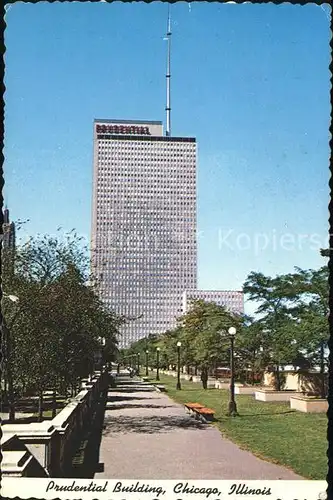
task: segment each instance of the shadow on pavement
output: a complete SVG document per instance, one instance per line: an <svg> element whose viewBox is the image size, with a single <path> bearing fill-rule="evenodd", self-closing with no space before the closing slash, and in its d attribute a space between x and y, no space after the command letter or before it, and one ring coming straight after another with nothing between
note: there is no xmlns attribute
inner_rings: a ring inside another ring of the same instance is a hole
<svg viewBox="0 0 333 500"><path fill-rule="evenodd" d="M133 396L134 397L128 396L122 396L116 395L114 396L110 396L110 392L107 398L107 402L120 401L141 400L148 400L148 398L147 397L143 397ZM153 398L149 397L149 400L155 400L160 398Z"/></svg>
<svg viewBox="0 0 333 500"><path fill-rule="evenodd" d="M109 410L116 410L125 409L140 408L144 409L147 408L174 408L174 405L168 405L148 404L118 404L112 405L114 404L110 404L105 407Z"/></svg>
<svg viewBox="0 0 333 500"><path fill-rule="evenodd" d="M142 388L135 387L131 388L126 388L116 387L118 388L114 390L114 392L121 393L127 393L146 392L154 392L156 391L152 388L143 386Z"/></svg>
<svg viewBox="0 0 333 500"><path fill-rule="evenodd" d="M208 425L187 416L141 416L131 417L122 415L118 417L105 416L104 425L103 436L115 433L145 433L149 434L158 433L163 433L180 429L196 430L197 429L206 429Z"/></svg>

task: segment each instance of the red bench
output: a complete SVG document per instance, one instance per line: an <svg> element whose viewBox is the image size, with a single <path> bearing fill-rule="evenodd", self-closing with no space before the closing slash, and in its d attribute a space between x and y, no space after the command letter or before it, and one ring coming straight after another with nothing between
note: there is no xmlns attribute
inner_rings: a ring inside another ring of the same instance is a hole
<svg viewBox="0 0 333 500"><path fill-rule="evenodd" d="M203 405L199 403L185 403L184 405L187 410L191 413L205 421L211 421L214 419L215 411L209 408L207 408Z"/></svg>

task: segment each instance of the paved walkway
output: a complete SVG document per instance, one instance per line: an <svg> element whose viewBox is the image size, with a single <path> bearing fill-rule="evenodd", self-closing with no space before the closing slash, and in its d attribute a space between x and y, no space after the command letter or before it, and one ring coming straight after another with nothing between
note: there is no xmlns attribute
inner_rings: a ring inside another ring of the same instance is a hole
<svg viewBox="0 0 333 500"><path fill-rule="evenodd" d="M250 453L242 450L225 438L221 434L213 425L203 424L187 414L182 405L176 403L162 393L158 392L148 384L123 376L118 378L117 388L109 390L99 461L104 464L104 472L95 474L95 479L111 478L134 479L292 479L304 479L287 469L258 459Z"/></svg>

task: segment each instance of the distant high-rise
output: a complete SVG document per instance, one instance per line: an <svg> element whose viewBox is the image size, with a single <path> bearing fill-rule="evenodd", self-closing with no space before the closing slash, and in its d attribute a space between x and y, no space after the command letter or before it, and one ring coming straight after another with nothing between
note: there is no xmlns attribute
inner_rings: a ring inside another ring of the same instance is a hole
<svg viewBox="0 0 333 500"><path fill-rule="evenodd" d="M162 333L175 326L175 317L181 315L183 290L197 288L196 269L197 264L196 245L196 138L164 136L161 121L94 120L94 163L92 229L92 267L98 281L100 295L104 302L118 313L134 319L123 328L119 347L124 347L137 340L150 334Z"/></svg>
<svg viewBox="0 0 333 500"><path fill-rule="evenodd" d="M213 302L218 305L223 306L228 310L235 314L244 314L244 296L243 291L231 290L226 291L218 290L198 290L194 289L192 290L186 290L183 294L182 311L184 314L189 311L190 305L192 300L203 300L207 302Z"/></svg>
<svg viewBox="0 0 333 500"><path fill-rule="evenodd" d="M8 207L4 209L3 218L3 248L9 248L14 249L15 247L15 226L14 222L10 222L9 213Z"/></svg>

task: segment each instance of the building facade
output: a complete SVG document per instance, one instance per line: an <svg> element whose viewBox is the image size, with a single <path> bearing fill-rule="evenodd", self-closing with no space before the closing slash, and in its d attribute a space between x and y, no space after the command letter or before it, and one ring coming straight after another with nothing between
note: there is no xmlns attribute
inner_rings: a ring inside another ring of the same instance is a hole
<svg viewBox="0 0 333 500"><path fill-rule="evenodd" d="M196 244L196 139L164 136L162 122L144 121L94 120L94 157L91 248L92 270L97 280L101 298L112 310L131 319L122 329L119 346L124 347L148 335L161 333L175 326L175 318L181 314L182 295L184 290L196 288L197 257Z"/></svg>
<svg viewBox="0 0 333 500"><path fill-rule="evenodd" d="M186 290L183 292L182 303L182 313L185 314L189 310L192 300L203 300L207 302L213 302L220 306L224 306L226 309L235 314L244 314L244 296L243 291L238 291L232 290L228 291L210 290L201 290L193 289L191 290Z"/></svg>

